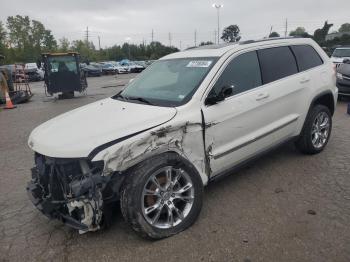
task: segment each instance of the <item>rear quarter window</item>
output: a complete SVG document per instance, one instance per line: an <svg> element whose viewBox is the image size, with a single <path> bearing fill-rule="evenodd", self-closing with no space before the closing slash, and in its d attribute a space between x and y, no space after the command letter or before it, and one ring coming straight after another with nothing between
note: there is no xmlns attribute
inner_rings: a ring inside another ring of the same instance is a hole
<svg viewBox="0 0 350 262"><path fill-rule="evenodd" d="M297 60L298 68L299 66L299 71L305 71L323 64L323 61L319 55L315 50L314 48L308 45L300 45L296 46L291 46L291 48Z"/></svg>
<svg viewBox="0 0 350 262"><path fill-rule="evenodd" d="M260 63L262 75L263 83L266 84L289 76L298 73L298 69L295 58L292 52L289 47L276 47L274 48L270 48L266 49L258 50L258 55Z"/></svg>

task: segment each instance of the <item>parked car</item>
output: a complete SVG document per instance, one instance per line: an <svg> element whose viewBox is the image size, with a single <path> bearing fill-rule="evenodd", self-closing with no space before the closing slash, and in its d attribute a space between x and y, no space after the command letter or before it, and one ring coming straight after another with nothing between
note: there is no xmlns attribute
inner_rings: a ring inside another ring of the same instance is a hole
<svg viewBox="0 0 350 262"><path fill-rule="evenodd" d="M43 78L39 73L37 70L26 70L25 73L28 78L28 81L32 82L41 81L43 80Z"/></svg>
<svg viewBox="0 0 350 262"><path fill-rule="evenodd" d="M123 66L128 68L128 72L131 73L139 73L143 71L146 68L132 61L130 61L126 59L121 61L120 60L120 64Z"/></svg>
<svg viewBox="0 0 350 262"><path fill-rule="evenodd" d="M47 216L58 219L82 232L98 230L104 221L109 221L108 203L120 200L123 217L140 236L158 239L176 234L193 224L200 213L204 194L203 189L208 183L228 174L244 163L292 139L300 151L307 154L318 154L325 148L329 140L337 95L334 67L323 50L312 39L290 38L244 42L237 44L202 47L168 55L158 60L136 78L122 91L114 96L85 106L52 119L38 127L31 134L27 143L35 153L35 166L32 170L32 179L28 185L29 194L37 208Z"/></svg>
<svg viewBox="0 0 350 262"><path fill-rule="evenodd" d="M86 76L101 76L102 74L102 68L92 64L88 64L90 65L87 65L81 68L85 72Z"/></svg>
<svg viewBox="0 0 350 262"><path fill-rule="evenodd" d="M10 74L12 81L14 81L16 73L15 66L16 65L13 64L9 65L2 65L1 68L6 69L9 76Z"/></svg>
<svg viewBox="0 0 350 262"><path fill-rule="evenodd" d="M340 98L344 96L350 97L350 59L344 59L342 64L337 68L337 86L339 90L339 96Z"/></svg>
<svg viewBox="0 0 350 262"><path fill-rule="evenodd" d="M114 74L116 73L116 69L115 68L112 64L108 63L101 63L102 70L103 74L107 75L108 74Z"/></svg>
<svg viewBox="0 0 350 262"><path fill-rule="evenodd" d="M105 63L113 65L114 68L116 73L118 74L122 74L129 73L128 67L127 66L123 66L118 62L114 61L111 61L107 62L102 62Z"/></svg>
<svg viewBox="0 0 350 262"><path fill-rule="evenodd" d="M148 64L147 65L146 61L135 61L136 64L141 66L145 68L147 68Z"/></svg>
<svg viewBox="0 0 350 262"><path fill-rule="evenodd" d="M36 63L29 63L25 64L25 69L24 67L25 73L28 77L29 81L40 81L44 80L44 72L43 70L38 68Z"/></svg>
<svg viewBox="0 0 350 262"><path fill-rule="evenodd" d="M145 67L135 62L130 61L128 65L129 67L129 71L132 73L138 73L142 72L145 68Z"/></svg>
<svg viewBox="0 0 350 262"><path fill-rule="evenodd" d="M331 57L331 61L338 67L343 63L343 60L347 58L350 59L350 47L340 47L335 49Z"/></svg>
<svg viewBox="0 0 350 262"><path fill-rule="evenodd" d="M126 66L122 66L119 62L115 62L114 64L115 68L117 74L125 74L129 73L129 68Z"/></svg>

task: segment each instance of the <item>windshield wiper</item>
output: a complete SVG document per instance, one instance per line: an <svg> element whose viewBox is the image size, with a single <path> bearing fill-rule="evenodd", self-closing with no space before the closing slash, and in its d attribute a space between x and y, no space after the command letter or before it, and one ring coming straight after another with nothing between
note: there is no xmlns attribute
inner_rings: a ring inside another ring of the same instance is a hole
<svg viewBox="0 0 350 262"><path fill-rule="evenodd" d="M152 103L148 100L144 98L140 97L127 97L127 99L132 100L136 100L142 102L146 104L153 105L153 103Z"/></svg>
<svg viewBox="0 0 350 262"><path fill-rule="evenodd" d="M121 98L122 100L126 100L130 99L126 97L121 94L121 92L119 93L113 97L116 98Z"/></svg>

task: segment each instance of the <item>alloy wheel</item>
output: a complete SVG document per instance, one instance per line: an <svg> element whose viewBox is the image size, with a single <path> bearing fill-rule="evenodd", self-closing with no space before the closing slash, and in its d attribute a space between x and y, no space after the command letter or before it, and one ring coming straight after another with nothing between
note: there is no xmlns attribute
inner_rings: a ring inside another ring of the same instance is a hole
<svg viewBox="0 0 350 262"><path fill-rule="evenodd" d="M160 229L168 229L179 225L187 216L190 212L193 205L194 197L194 189L192 181L186 171L180 168L175 168L171 166L166 166L166 167L159 169L150 176L145 185L142 194L142 211L143 215L147 221L149 223L153 226Z"/></svg>
<svg viewBox="0 0 350 262"><path fill-rule="evenodd" d="M312 127L311 136L311 140L314 147L318 149L322 148L326 143L328 139L329 135L330 127L330 119L327 113L323 112L320 112L315 118Z"/></svg>

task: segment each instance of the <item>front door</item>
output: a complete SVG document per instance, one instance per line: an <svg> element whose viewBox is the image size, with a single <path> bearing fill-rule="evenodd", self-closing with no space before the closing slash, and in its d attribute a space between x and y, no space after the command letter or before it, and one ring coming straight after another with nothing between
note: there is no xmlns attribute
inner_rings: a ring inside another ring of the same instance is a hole
<svg viewBox="0 0 350 262"><path fill-rule="evenodd" d="M290 61L286 64L285 73L281 75L279 81L272 80L264 84L264 77L260 74L265 71L260 69L260 63L257 51L251 51L237 56L230 61L208 95L219 94L221 89L233 86L233 94L224 100L213 105L204 105L202 109L206 126L205 135L207 152L210 162L212 176L224 171L258 153L263 151L286 138L294 132L297 125L298 116L292 108L295 101L288 101L288 94L298 89L298 85L293 89L289 88L291 82L295 81L298 70L293 56L290 52L294 65L290 66ZM289 51L289 47L285 50L280 50L276 49L276 51Z"/></svg>

